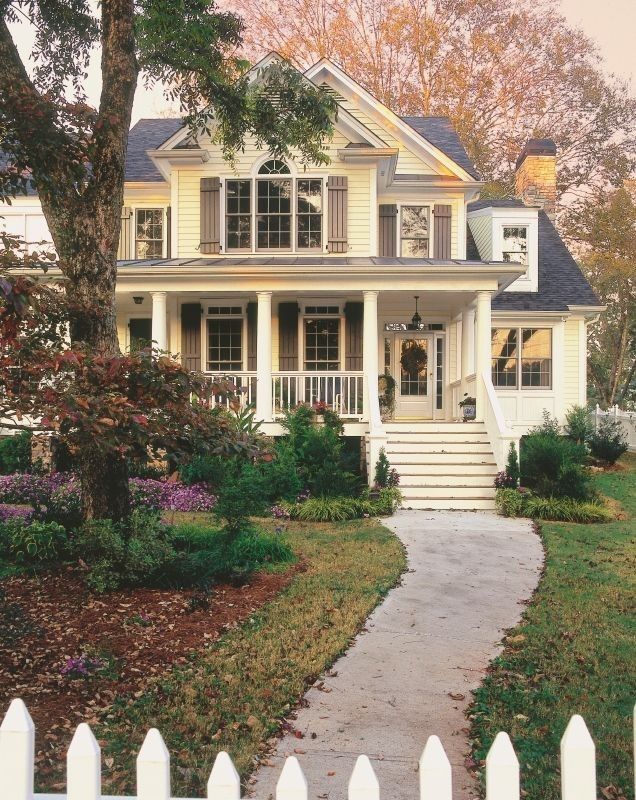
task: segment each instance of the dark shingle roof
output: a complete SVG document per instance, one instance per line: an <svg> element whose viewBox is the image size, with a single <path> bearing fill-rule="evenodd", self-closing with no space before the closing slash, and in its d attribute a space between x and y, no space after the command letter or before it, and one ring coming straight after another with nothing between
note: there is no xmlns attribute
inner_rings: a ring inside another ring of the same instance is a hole
<svg viewBox="0 0 636 800"><path fill-rule="evenodd" d="M479 181L479 176L460 139L449 118L444 116L438 117L434 116L418 117L401 117L405 122L436 147L452 159L473 177Z"/></svg>
<svg viewBox="0 0 636 800"><path fill-rule="evenodd" d="M538 211L538 292L502 292L493 299L492 306L493 311L566 311L570 305L587 306L597 306L601 303L551 221L544 211ZM515 207L524 206L520 200L485 200L469 204L468 210L472 211L487 207ZM469 228L467 234L467 258L480 258L479 253Z"/></svg>
<svg viewBox="0 0 636 800"><path fill-rule="evenodd" d="M163 181L164 179L147 155L146 151L156 149L179 130L183 125L183 120L175 118L151 119L147 118L138 121L129 132L128 148L126 157L125 176L125 181L140 182L148 181L155 182Z"/></svg>
<svg viewBox="0 0 636 800"><path fill-rule="evenodd" d="M468 205L468 211L474 211L485 208L513 208L524 207L525 204L519 199L515 198L493 198L489 199L485 199L473 202Z"/></svg>

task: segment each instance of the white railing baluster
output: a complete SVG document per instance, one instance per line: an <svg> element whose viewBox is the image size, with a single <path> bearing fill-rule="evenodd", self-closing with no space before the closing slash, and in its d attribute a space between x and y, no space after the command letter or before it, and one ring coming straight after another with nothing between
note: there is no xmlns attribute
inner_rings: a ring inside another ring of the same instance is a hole
<svg viewBox="0 0 636 800"><path fill-rule="evenodd" d="M136 763L137 781L137 800L170 800L170 756L160 732L154 728L149 730L138 755Z"/></svg>
<svg viewBox="0 0 636 800"><path fill-rule="evenodd" d="M561 774L562 800L596 800L596 779L595 746L582 717L574 714L569 723L561 740Z"/></svg>
<svg viewBox="0 0 636 800"><path fill-rule="evenodd" d="M216 757L207 785L207 796L208 800L240 800L240 778L229 755L224 751L220 751Z"/></svg>
<svg viewBox="0 0 636 800"><path fill-rule="evenodd" d="M360 755L357 760L349 781L348 788L348 800L379 800L380 794L378 781L370 761L366 755Z"/></svg>
<svg viewBox="0 0 636 800"><path fill-rule="evenodd" d="M276 800L307 800L308 796L308 786L307 781L296 757L291 755L286 760L282 771L276 786Z"/></svg>
<svg viewBox="0 0 636 800"><path fill-rule="evenodd" d="M0 797L4 800L33 800L34 775L35 737L35 730L33 721L25 705L21 699L13 699L0 727Z"/></svg>
<svg viewBox="0 0 636 800"><path fill-rule="evenodd" d="M67 753L67 800L101 800L101 753L100 748L89 726L85 723L81 723L76 730Z"/></svg>
<svg viewBox="0 0 636 800"><path fill-rule="evenodd" d="M420 796L421 800L452 800L452 772L450 763L439 738L435 735L430 735L419 761Z"/></svg>
<svg viewBox="0 0 636 800"><path fill-rule="evenodd" d="M487 755L486 762L486 800L519 800L520 796L519 763L508 734L499 731Z"/></svg>

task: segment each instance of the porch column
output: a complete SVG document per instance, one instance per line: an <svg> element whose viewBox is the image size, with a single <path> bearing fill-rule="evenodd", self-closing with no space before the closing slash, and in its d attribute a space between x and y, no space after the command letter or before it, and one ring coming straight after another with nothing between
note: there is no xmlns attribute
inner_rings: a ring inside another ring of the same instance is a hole
<svg viewBox="0 0 636 800"><path fill-rule="evenodd" d="M461 377L463 381L475 371L475 360L474 353L475 343L474 339L475 323L475 312L474 308L468 307L462 311L461 332Z"/></svg>
<svg viewBox="0 0 636 800"><path fill-rule="evenodd" d="M167 350L167 292L151 292L152 302L152 319L151 334L154 347L160 350Z"/></svg>
<svg viewBox="0 0 636 800"><path fill-rule="evenodd" d="M272 292L257 292L258 305L257 310L257 370L256 393L256 419L265 422L272 421L273 417L272 410L272 331L271 314Z"/></svg>
<svg viewBox="0 0 636 800"><path fill-rule="evenodd" d="M364 417L369 423L369 453L368 474L369 484L373 482L375 465L378 458L380 449L386 445L386 435L381 419L379 407L378 379L379 371L378 346L378 291L363 291L364 306L363 327L363 370L366 386L364 393Z"/></svg>
<svg viewBox="0 0 636 800"><path fill-rule="evenodd" d="M491 311L491 291L478 291L477 296L477 311L475 335L475 345L476 399L476 421L484 421L485 415L486 394L483 376L486 371L490 369L491 355L491 328L492 324Z"/></svg>

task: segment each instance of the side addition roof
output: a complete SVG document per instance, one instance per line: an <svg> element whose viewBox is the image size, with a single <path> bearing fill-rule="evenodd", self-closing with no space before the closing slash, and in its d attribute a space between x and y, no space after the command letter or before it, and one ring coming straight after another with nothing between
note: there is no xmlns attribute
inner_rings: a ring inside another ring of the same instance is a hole
<svg viewBox="0 0 636 800"><path fill-rule="evenodd" d="M466 151L450 119L445 116L406 116L401 119L415 130L424 138L452 159L478 181L480 177L475 166Z"/></svg>
<svg viewBox="0 0 636 800"><path fill-rule="evenodd" d="M540 210L538 214L538 292L504 291L493 298L492 307L493 311L567 311L570 306L601 306L601 302L592 289L569 250L546 213ZM523 207L523 203L516 199L480 200L467 206L469 211L490 207ZM467 233L467 255L468 259L480 257L472 234L469 227Z"/></svg>
<svg viewBox="0 0 636 800"><path fill-rule="evenodd" d="M145 118L139 120L130 130L126 157L125 172L125 180L129 182L163 182L164 178L148 156L146 151L156 149L183 127L183 120L179 118L161 118L155 119Z"/></svg>

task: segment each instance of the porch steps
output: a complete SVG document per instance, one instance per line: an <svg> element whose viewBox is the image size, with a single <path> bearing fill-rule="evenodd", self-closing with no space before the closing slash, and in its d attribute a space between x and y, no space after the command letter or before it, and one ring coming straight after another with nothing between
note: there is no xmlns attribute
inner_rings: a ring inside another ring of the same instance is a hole
<svg viewBox="0 0 636 800"><path fill-rule="evenodd" d="M404 498L403 507L415 509L447 510L493 510L495 493L493 482L497 469L495 459L484 425L480 423L414 422L404 421L386 424L387 438L386 454L391 464L400 474L400 487Z"/></svg>

